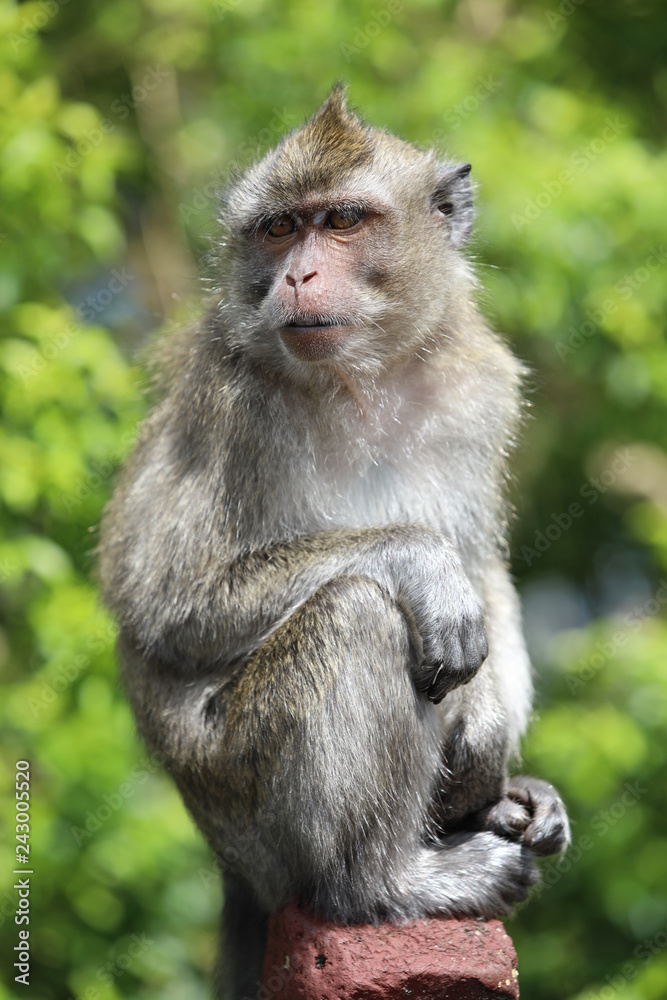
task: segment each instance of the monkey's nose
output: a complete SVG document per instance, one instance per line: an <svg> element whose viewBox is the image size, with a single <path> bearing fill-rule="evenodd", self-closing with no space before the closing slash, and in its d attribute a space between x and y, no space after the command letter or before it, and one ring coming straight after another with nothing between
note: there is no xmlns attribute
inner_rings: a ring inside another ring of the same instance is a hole
<svg viewBox="0 0 667 1000"><path fill-rule="evenodd" d="M304 284L314 277L318 272L314 270L305 274L300 278L296 278L288 273L286 276L286 280L287 284L291 287L295 287L299 284Z"/></svg>

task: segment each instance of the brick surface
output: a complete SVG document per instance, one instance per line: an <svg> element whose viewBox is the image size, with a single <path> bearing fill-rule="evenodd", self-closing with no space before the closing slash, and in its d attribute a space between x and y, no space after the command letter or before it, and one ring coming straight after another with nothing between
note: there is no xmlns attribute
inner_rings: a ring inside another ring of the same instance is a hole
<svg viewBox="0 0 667 1000"><path fill-rule="evenodd" d="M270 923L264 969L263 1000L411 1000L513 1000L519 997L516 954L511 940L500 922L437 918L414 921L403 925L384 923L378 927L367 925L341 926L321 919L290 904L273 917Z"/></svg>

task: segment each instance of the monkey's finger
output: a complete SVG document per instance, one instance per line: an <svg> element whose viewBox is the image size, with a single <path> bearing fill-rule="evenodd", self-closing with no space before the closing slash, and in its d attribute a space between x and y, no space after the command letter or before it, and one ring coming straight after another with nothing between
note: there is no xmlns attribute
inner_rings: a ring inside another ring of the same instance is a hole
<svg viewBox="0 0 667 1000"><path fill-rule="evenodd" d="M443 663L444 669L439 679L439 685L444 693L467 682L470 678L464 650L457 631L452 630L447 633L443 642Z"/></svg>
<svg viewBox="0 0 667 1000"><path fill-rule="evenodd" d="M455 671L463 667L463 656L460 646L457 628L447 621L441 628L434 628L426 637L422 633L423 656L423 663L427 669L436 670L441 663Z"/></svg>
<svg viewBox="0 0 667 1000"><path fill-rule="evenodd" d="M561 801L556 790L550 783L525 775L515 775L510 780L507 792L508 797L522 804L533 813L541 803L549 803L555 800Z"/></svg>
<svg viewBox="0 0 667 1000"><path fill-rule="evenodd" d="M525 787L517 786L511 784L507 794L510 799L523 805L532 811L534 807L534 803L530 793L529 789Z"/></svg>
<svg viewBox="0 0 667 1000"><path fill-rule="evenodd" d="M445 664L423 664L414 675L414 684L420 692L426 695L429 700L435 704L439 704L445 696L457 683L449 674Z"/></svg>
<svg viewBox="0 0 667 1000"><path fill-rule="evenodd" d="M524 841L536 854L545 856L563 852L569 844L571 839L569 824L563 803L558 797L547 801L541 801L534 809L533 818L526 830L524 836Z"/></svg>
<svg viewBox="0 0 667 1000"><path fill-rule="evenodd" d="M466 670L466 664L463 645L457 632L452 630L445 634L443 645L443 654L442 661L446 668L454 683L461 683Z"/></svg>
<svg viewBox="0 0 667 1000"><path fill-rule="evenodd" d="M477 821L483 829L488 829L511 840L519 840L531 821L531 813L522 805L507 797L504 797L493 805L477 814Z"/></svg>
<svg viewBox="0 0 667 1000"><path fill-rule="evenodd" d="M451 686L449 679L447 678L445 666L441 664L436 671L426 693L430 701L434 704L439 704L444 698Z"/></svg>
<svg viewBox="0 0 667 1000"><path fill-rule="evenodd" d="M435 704L439 704L450 691L463 684L467 683L471 676L466 663L463 650L459 640L456 636L450 635L445 648L445 658L442 665L436 672L429 687L428 694L429 699Z"/></svg>
<svg viewBox="0 0 667 1000"><path fill-rule="evenodd" d="M435 704L439 704L450 691L472 679L482 661L476 639L470 636L467 653L464 649L458 629L450 628L445 634L442 643L441 657L429 659L430 649L425 642L425 657L423 662L413 675L416 688L424 693Z"/></svg>
<svg viewBox="0 0 667 1000"><path fill-rule="evenodd" d="M477 672L488 654L488 648L485 636L478 634L472 634L467 631L462 638L462 644L466 668L469 675L468 680L470 680Z"/></svg>
<svg viewBox="0 0 667 1000"><path fill-rule="evenodd" d="M438 673L442 668L442 663L427 663L425 660L413 673L413 680L417 690L427 695L434 679L434 673Z"/></svg>

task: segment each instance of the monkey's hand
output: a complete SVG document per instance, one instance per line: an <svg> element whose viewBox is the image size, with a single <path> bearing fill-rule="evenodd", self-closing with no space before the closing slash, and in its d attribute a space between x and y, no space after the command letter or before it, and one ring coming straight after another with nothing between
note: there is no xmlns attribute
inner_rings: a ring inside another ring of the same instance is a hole
<svg viewBox="0 0 667 1000"><path fill-rule="evenodd" d="M529 847L537 855L549 855L562 853L570 843L571 838L569 824L564 805L555 788L546 782L531 777L519 775L512 778L505 796L492 806L477 814L477 820L481 828L490 830L509 839L519 841Z"/></svg>
<svg viewBox="0 0 667 1000"><path fill-rule="evenodd" d="M440 563L434 573L419 580L413 579L407 593L409 612L420 638L423 654L421 662L412 674L417 689L425 694L434 704L438 704L453 689L468 682L473 678L488 655L488 645L485 631L483 610L475 592L458 561L450 558Z"/></svg>

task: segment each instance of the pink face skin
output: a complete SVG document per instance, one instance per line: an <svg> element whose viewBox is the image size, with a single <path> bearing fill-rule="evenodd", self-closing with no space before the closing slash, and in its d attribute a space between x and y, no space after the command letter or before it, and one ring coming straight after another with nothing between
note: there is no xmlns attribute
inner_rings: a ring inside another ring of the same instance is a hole
<svg viewBox="0 0 667 1000"><path fill-rule="evenodd" d="M275 258L276 276L271 296L284 325L280 325L280 335L287 349L301 361L319 361L334 355L351 330L361 305L352 278L357 268L368 261L367 239L380 211L380 205L372 211L344 204L329 203L327 207L312 206L295 215L284 215L262 233L263 247Z"/></svg>

